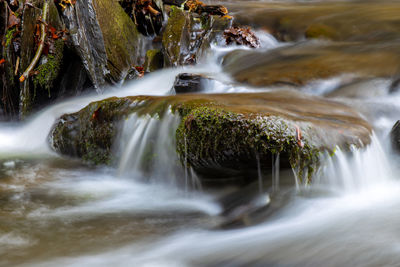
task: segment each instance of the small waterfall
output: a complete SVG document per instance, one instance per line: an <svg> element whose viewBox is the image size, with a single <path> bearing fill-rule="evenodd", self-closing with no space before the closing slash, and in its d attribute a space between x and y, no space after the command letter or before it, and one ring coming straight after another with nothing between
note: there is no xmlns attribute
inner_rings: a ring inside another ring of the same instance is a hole
<svg viewBox="0 0 400 267"><path fill-rule="evenodd" d="M121 155L119 161L118 172L119 176L130 177L132 176L136 178L143 179L143 177L150 177L151 182L159 182L173 184L179 184L178 177L184 177L184 169L180 165L179 159L176 151L175 132L180 122L180 118L169 110L160 118L158 117L132 115L129 119L125 121L122 133L120 139L119 151Z"/></svg>
<svg viewBox="0 0 400 267"><path fill-rule="evenodd" d="M275 157L273 154L272 159L272 190L275 192L279 191L279 178L280 160L280 153L277 153Z"/></svg>
<svg viewBox="0 0 400 267"><path fill-rule="evenodd" d="M325 155L323 160L325 163L323 167L312 184L326 186L334 190L343 191L347 193L366 189L370 189L378 185L384 185L392 181L393 176L390 164L377 137L374 134L370 145L364 149L351 148L351 152L345 152L337 148L334 155Z"/></svg>
<svg viewBox="0 0 400 267"><path fill-rule="evenodd" d="M258 183L259 189L259 193L262 194L263 192L263 178L261 170L259 155L257 154L256 153L257 167Z"/></svg>

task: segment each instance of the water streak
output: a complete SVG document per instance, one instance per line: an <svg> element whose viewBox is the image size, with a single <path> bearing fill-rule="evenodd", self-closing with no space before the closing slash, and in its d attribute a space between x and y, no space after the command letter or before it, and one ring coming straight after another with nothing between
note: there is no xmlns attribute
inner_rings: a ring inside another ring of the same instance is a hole
<svg viewBox="0 0 400 267"><path fill-rule="evenodd" d="M180 116L172 114L169 109L161 118L157 117L145 116L141 117L135 114L125 121L120 143L121 158L120 156L118 171L119 176L124 176L146 177L152 182L159 182L171 184L179 184L179 177L183 177L183 171L180 165L178 156L176 152L175 132L180 122Z"/></svg>

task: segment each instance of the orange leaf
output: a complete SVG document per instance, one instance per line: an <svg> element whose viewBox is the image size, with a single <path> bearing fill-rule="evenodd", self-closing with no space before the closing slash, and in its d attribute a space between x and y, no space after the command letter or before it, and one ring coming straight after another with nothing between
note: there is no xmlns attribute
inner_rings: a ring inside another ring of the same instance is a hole
<svg viewBox="0 0 400 267"><path fill-rule="evenodd" d="M5 59L0 59L0 64L1 66L4 62L5 64Z"/></svg>

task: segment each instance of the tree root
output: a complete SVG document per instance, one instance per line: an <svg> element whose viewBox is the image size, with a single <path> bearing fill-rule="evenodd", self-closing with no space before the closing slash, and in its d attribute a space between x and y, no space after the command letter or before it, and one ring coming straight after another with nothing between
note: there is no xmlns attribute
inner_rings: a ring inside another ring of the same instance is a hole
<svg viewBox="0 0 400 267"><path fill-rule="evenodd" d="M49 0L45 0L42 11L42 18L38 20L42 21L41 22L41 35L38 48L32 61L20 78L19 77L20 82L24 82L29 76L30 72L31 72L38 62L41 56L43 50L46 37L46 30L47 18L49 6Z"/></svg>

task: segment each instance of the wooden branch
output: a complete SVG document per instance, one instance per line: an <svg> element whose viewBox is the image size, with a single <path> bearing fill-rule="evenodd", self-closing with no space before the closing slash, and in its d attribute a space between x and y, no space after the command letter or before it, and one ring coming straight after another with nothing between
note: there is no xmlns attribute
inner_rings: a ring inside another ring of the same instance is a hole
<svg viewBox="0 0 400 267"><path fill-rule="evenodd" d="M24 82L29 76L30 71L31 72L38 62L41 56L43 50L46 37L46 31L47 17L49 5L49 0L45 0L43 6L42 12L41 31L41 35L38 48L34 57L32 61L28 67L19 79L21 81L19 82Z"/></svg>

